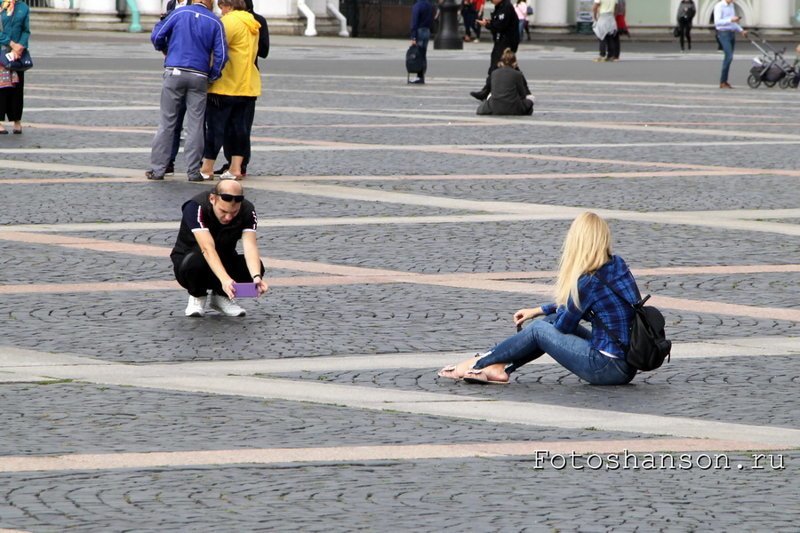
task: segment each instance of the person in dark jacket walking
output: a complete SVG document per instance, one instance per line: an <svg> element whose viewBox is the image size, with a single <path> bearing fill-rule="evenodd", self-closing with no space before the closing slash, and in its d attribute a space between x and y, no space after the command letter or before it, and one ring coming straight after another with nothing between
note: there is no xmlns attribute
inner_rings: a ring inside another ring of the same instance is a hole
<svg viewBox="0 0 800 533"><path fill-rule="evenodd" d="M187 165L187 174L189 181L201 181L205 178L199 173L204 147L204 127L207 91L209 83L219 78L227 60L227 46L223 27L219 18L212 12L213 0L199 0L195 3L175 10L162 21L156 24L151 35L151 40L156 50L167 50L164 66L163 83L160 106L161 114L159 127L152 144L151 155L151 170L146 172L146 178L153 180L163 180L170 159L172 144L180 102L185 99L186 107L185 123L186 139L184 153Z"/></svg>
<svg viewBox="0 0 800 533"><path fill-rule="evenodd" d="M515 54L520 43L519 20L516 11L510 0L492 0L495 7L490 19L482 19L478 24L489 29L493 36L493 46L491 54L490 65L484 87L478 91L471 92L470 95L479 100L484 101L490 94L491 74L497 67L506 48L511 49Z"/></svg>
<svg viewBox="0 0 800 533"><path fill-rule="evenodd" d="M518 68L516 56L510 49L505 49L498 68L491 73L491 95L479 105L476 114L481 115L532 115L534 106L533 101L527 97L531 94L524 75Z"/></svg>
<svg viewBox="0 0 800 533"><path fill-rule="evenodd" d="M434 12L433 7L428 0L417 0L412 9L411 24L411 44L419 47L424 66L422 71L418 74L417 78L409 82L413 84L424 84L427 65L427 48L430 38Z"/></svg>
<svg viewBox="0 0 800 533"><path fill-rule="evenodd" d="M692 50L691 35L691 31L693 23L693 19L696 14L696 8L693 0L681 0L677 12L677 20L681 51L685 51L685 41L688 45L688 49Z"/></svg>

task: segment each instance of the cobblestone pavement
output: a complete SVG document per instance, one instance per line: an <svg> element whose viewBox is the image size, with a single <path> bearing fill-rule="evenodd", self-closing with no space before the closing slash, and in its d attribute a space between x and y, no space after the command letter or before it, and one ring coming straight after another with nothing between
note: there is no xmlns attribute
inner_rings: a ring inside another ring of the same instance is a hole
<svg viewBox="0 0 800 533"><path fill-rule="evenodd" d="M0 530L76 531L466 531L796 531L798 520L800 301L800 204L795 90L741 89L721 93L713 87L721 59L707 42L685 57L664 46L623 43L623 62L598 66L585 44L523 44L518 57L536 96L536 114L527 118L477 117L469 93L482 83L490 45L483 43L457 51L430 50L429 82L423 87L405 85L402 59L407 42L278 37L262 70L264 92L257 105L252 160L244 186L259 212L259 241L271 287L267 297L244 303L246 318L183 318L186 294L173 282L169 258L183 201L207 186L186 182L182 154L174 175L157 184L143 179L158 118L161 61L142 35L43 32L32 39L38 66L26 76L25 134L0 136L0 181L7 199L0 220ZM548 300L562 238L576 213L595 209L609 219L617 251L632 267L641 287L664 312L675 348L671 362L623 387L589 387L545 356L517 373L509 386L477 387L436 377L436 368L490 347L510 332L512 311ZM733 67L734 85L744 87L748 53L744 48ZM633 461L614 468L614 456Z"/></svg>

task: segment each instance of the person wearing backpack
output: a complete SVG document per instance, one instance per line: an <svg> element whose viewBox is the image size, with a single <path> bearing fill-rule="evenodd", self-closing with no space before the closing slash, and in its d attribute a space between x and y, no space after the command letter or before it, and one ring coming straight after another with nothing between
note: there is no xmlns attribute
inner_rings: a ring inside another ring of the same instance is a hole
<svg viewBox="0 0 800 533"><path fill-rule="evenodd" d="M555 291L555 301L535 308L520 309L512 316L517 327L531 319L538 318L487 352L440 370L438 376L473 383L507 383L515 370L547 353L560 364L583 380L594 385L621 385L629 383L638 370L625 360L636 312L630 302L639 302L640 296L636 282L623 258L612 254L611 232L605 220L591 212L584 212L573 221L563 244ZM580 325L581 319L592 322L592 332ZM626 298L624 303L618 295Z"/></svg>
<svg viewBox="0 0 800 533"><path fill-rule="evenodd" d="M696 8L693 0L681 0L677 12L678 35L680 42L681 51L685 51L685 41L688 45L688 49L692 50L691 37L691 31L694 18L696 14Z"/></svg>
<svg viewBox="0 0 800 533"><path fill-rule="evenodd" d="M415 45L419 47L419 51L422 57L423 67L416 78L408 82L412 84L424 84L427 65L427 58L426 60L427 48L431 34L431 28L434 16L434 11L433 7L428 0L417 0L412 8L411 25L411 45Z"/></svg>

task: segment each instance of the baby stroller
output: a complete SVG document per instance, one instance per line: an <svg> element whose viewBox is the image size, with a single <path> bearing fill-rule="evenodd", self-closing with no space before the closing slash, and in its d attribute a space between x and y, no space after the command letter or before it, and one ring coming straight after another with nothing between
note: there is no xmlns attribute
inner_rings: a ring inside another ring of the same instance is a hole
<svg viewBox="0 0 800 533"><path fill-rule="evenodd" d="M798 58L791 64L784 58L785 48L779 51L774 48L756 32L750 31L750 42L761 52L761 56L753 59L752 66L747 81L749 88L758 88L762 83L769 88L778 84L783 90L790 87L797 88L800 83L800 69L798 69Z"/></svg>

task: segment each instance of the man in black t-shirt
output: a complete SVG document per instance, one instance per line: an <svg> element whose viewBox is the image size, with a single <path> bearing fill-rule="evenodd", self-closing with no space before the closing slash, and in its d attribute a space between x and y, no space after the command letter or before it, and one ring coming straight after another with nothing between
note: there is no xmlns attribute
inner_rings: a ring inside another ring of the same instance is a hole
<svg viewBox="0 0 800 533"><path fill-rule="evenodd" d="M257 217L253 204L245 199L242 185L236 180L225 180L217 183L213 190L196 195L182 206L183 215L176 243L170 255L178 283L189 291L189 301L185 311L185 316L198 317L205 314L206 305L228 316L244 316L246 311L234 302L235 293L234 282L255 282L259 297L269 289L263 278L264 267L261 261L256 239ZM242 241L243 255L235 251L238 240Z"/></svg>

